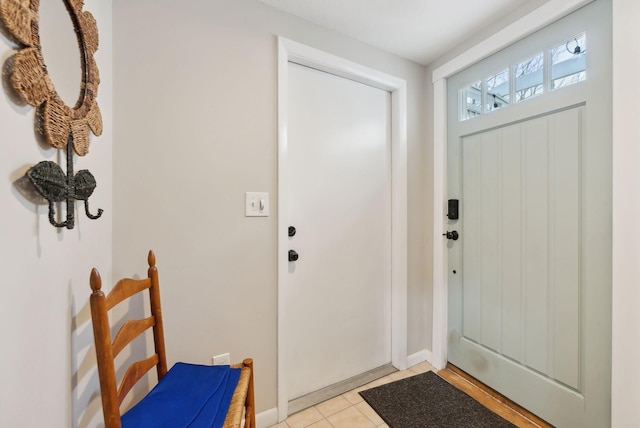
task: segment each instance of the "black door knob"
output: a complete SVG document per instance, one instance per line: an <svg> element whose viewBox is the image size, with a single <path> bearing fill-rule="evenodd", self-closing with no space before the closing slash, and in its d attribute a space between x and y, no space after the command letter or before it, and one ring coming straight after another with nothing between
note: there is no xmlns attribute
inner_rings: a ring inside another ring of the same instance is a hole
<svg viewBox="0 0 640 428"><path fill-rule="evenodd" d="M289 262L296 261L297 261L299 257L298 253L294 250L289 250L288 257Z"/></svg>
<svg viewBox="0 0 640 428"><path fill-rule="evenodd" d="M446 236L447 239L452 240L458 240L459 236L458 232L454 230L450 232L448 231L442 235L445 236Z"/></svg>
<svg viewBox="0 0 640 428"><path fill-rule="evenodd" d="M296 228L293 226L289 226L288 229L288 236L291 237L295 236L296 232Z"/></svg>

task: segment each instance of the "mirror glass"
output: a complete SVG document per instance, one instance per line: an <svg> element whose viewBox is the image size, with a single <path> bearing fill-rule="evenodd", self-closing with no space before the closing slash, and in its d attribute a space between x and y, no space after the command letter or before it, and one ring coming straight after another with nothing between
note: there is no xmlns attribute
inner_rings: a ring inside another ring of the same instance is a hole
<svg viewBox="0 0 640 428"><path fill-rule="evenodd" d="M40 2L39 9L39 30L42 53L47 70L58 94L62 100L68 107L73 108L80 98L83 78L83 68L81 58L81 53L72 18L67 9L63 0L45 0Z"/></svg>

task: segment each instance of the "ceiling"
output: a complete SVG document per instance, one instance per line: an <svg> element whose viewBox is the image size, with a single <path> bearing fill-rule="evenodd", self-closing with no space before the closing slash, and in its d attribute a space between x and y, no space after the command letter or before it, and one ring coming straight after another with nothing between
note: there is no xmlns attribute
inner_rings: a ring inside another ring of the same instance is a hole
<svg viewBox="0 0 640 428"><path fill-rule="evenodd" d="M429 63L482 29L498 20L524 4L527 0L258 0L268 5L379 48L383 50L425 65Z"/></svg>

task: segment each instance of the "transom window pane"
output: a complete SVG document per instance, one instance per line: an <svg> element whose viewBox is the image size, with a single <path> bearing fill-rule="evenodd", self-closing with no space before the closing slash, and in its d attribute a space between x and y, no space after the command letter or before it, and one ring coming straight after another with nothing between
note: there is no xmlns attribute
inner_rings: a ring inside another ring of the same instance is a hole
<svg viewBox="0 0 640 428"><path fill-rule="evenodd" d="M543 71L544 63L544 56L542 52L520 63L515 66L515 101L518 102L543 93L544 89L544 75Z"/></svg>
<svg viewBox="0 0 640 428"><path fill-rule="evenodd" d="M586 41L585 32L573 38L565 41L551 49L551 89L557 89L563 87L568 86L586 79Z"/></svg>
<svg viewBox="0 0 640 428"><path fill-rule="evenodd" d="M463 108L461 109L460 116L460 121L466 120L481 114L482 102L482 94L481 81L477 81L461 90L461 96Z"/></svg>
<svg viewBox="0 0 640 428"><path fill-rule="evenodd" d="M486 88L487 92L486 97L486 111L488 112L502 108L509 104L510 95L509 78L509 69L506 69L486 79Z"/></svg>

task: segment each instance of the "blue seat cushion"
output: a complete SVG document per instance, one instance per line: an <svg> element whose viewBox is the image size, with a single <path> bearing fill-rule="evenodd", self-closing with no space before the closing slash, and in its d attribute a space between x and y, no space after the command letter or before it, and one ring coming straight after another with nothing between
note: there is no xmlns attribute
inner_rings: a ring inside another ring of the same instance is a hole
<svg viewBox="0 0 640 428"><path fill-rule="evenodd" d="M144 398L121 417L122 428L217 428L222 427L236 386L240 376L241 369L230 368L229 366L211 366L182 363L176 363L165 376Z"/></svg>

